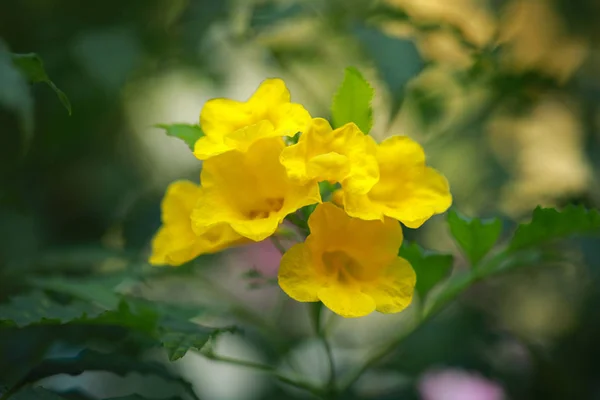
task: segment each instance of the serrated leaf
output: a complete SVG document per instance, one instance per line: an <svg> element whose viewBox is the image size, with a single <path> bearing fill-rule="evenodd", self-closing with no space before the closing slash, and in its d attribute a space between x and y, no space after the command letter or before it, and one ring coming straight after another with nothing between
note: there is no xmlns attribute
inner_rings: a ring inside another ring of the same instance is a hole
<svg viewBox="0 0 600 400"><path fill-rule="evenodd" d="M171 320L161 323L159 339L166 350L170 361L175 361L183 357L190 349L200 350L206 345L209 340L223 333L228 332L232 333L236 331L234 327L228 328L209 328L187 321L180 321Z"/></svg>
<svg viewBox="0 0 600 400"><path fill-rule="evenodd" d="M0 322L2 322L19 327L42 323L55 324L62 324L71 322L78 319L87 318L93 318L99 316L106 310L93 304L75 300L67 304L63 304L55 302L42 292L37 291L28 294L12 297L8 304L0 304Z"/></svg>
<svg viewBox="0 0 600 400"><path fill-rule="evenodd" d="M588 235L592 234L596 235L600 234L600 211L593 209L589 210L582 206L570 205L559 211L553 208L543 208L539 206L533 211L532 220L528 223L520 224L515 233L509 245L509 250L516 250L545 243L554 240L568 237L574 235Z"/></svg>
<svg viewBox="0 0 600 400"><path fill-rule="evenodd" d="M476 265L492 248L500 236L502 229L502 222L499 218L487 219L468 218L459 214L454 210L449 210L447 220L453 237L469 260L472 266Z"/></svg>
<svg viewBox="0 0 600 400"><path fill-rule="evenodd" d="M168 136L172 136L180 139L184 141L189 147L193 152L196 141L205 135L198 125L185 124L179 123L177 124L162 124L154 125L158 128L164 129Z"/></svg>
<svg viewBox="0 0 600 400"><path fill-rule="evenodd" d="M421 300L424 301L429 291L439 283L445 279L451 274L453 265L453 256L448 254L442 254L426 250L415 243L410 244L405 241L399 251L399 256L409 261L415 271L417 276L417 280L415 288Z"/></svg>
<svg viewBox="0 0 600 400"><path fill-rule="evenodd" d="M44 68L41 58L36 53L30 53L28 54L13 54L12 59L14 64L26 77L31 83L46 83L55 92L59 99L70 115L72 114L72 108L69 100L65 93L60 90L49 78Z"/></svg>
<svg viewBox="0 0 600 400"><path fill-rule="evenodd" d="M363 133L368 134L371 129L373 124L372 107L371 103L374 95L374 90L358 70L354 67L350 67L345 70L344 79L334 97L332 105L332 120L334 128L338 128L350 122L354 122L360 129Z"/></svg>
<svg viewBox="0 0 600 400"><path fill-rule="evenodd" d="M26 377L22 380L21 384L38 381L42 379L60 374L64 374L76 376L88 371L106 371L121 376L125 376L131 373L137 373L143 375L150 375L158 377L170 382L178 383L187 393L195 397L193 389L190 383L178 376L170 372L166 366L158 362L137 360L115 353L103 353L88 349L86 349L73 356L69 357L48 358L42 361L32 369Z"/></svg>
<svg viewBox="0 0 600 400"><path fill-rule="evenodd" d="M123 281L123 277L112 276L107 279L98 277L94 279L78 280L69 280L58 277L33 278L27 281L37 288L73 295L79 299L89 301L106 309L113 309L117 308L120 302L120 296L112 290L117 284Z"/></svg>

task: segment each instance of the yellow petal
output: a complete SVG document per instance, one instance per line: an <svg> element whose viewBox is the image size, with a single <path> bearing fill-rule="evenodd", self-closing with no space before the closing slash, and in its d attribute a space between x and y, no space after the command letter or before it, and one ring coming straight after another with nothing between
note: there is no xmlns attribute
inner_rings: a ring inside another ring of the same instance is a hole
<svg viewBox="0 0 600 400"><path fill-rule="evenodd" d="M340 182L345 189L365 193L379 180L379 170L375 156L376 150L375 142L369 137L363 134L355 124L349 123L333 131L328 122L320 118L315 118L307 130L301 136L297 144L288 147L282 153L281 162L286 168L288 175L293 179L304 181L314 180L321 181Z"/></svg>
<svg viewBox="0 0 600 400"><path fill-rule="evenodd" d="M259 112L265 113L274 107L290 102L291 98L290 93L282 79L275 78L264 80L248 101L248 105Z"/></svg>
<svg viewBox="0 0 600 400"><path fill-rule="evenodd" d="M387 265L396 257L403 240L402 228L397 221L387 218L383 221L369 221L350 217L340 208L330 203L319 204L311 215L308 222L311 232L309 239L320 252L333 251L342 249L360 262L370 265Z"/></svg>
<svg viewBox="0 0 600 400"><path fill-rule="evenodd" d="M376 305L376 310L383 313L396 313L402 311L411 303L416 282L416 274L407 260L397 257L377 280L371 283L365 284L362 288L363 292L373 298Z"/></svg>
<svg viewBox="0 0 600 400"><path fill-rule="evenodd" d="M420 226L433 215L446 211L451 204L452 200L447 180L438 172L432 168L425 166L425 156L420 145L409 138L400 136L396 136L388 139L379 145L377 152L377 158L380 172L379 181L365 194L354 192L344 189L343 203L348 214L354 217L369 220L379 219L385 216L397 219L409 227L416 228Z"/></svg>
<svg viewBox="0 0 600 400"><path fill-rule="evenodd" d="M200 123L202 130L206 136L210 137L216 140L222 139L226 135L249 124L248 121L252 119L252 111L246 103L228 99L219 99L208 100L202 109L200 116Z"/></svg>
<svg viewBox="0 0 600 400"><path fill-rule="evenodd" d="M296 184L288 178L283 167L279 162L279 157L285 145L281 138L269 138L256 141L245 152L231 151L209 159L204 162L201 178L204 191L191 215L195 232L199 234L209 227L222 222L227 224L241 235L255 241L260 241L273 234L286 215L304 206L321 201L317 183Z"/></svg>
<svg viewBox="0 0 600 400"><path fill-rule="evenodd" d="M318 292L323 284L322 278L318 275L314 265L309 251L305 244L301 243L293 246L285 253L281 261L278 273L278 282L283 291L295 300L303 302L310 302L319 301Z"/></svg>
<svg viewBox="0 0 600 400"><path fill-rule="evenodd" d="M194 155L200 160L205 160L211 157L230 151L231 147L224 143L223 138L218 137L214 137L204 136L197 140L194 146Z"/></svg>
<svg viewBox="0 0 600 400"><path fill-rule="evenodd" d="M189 181L176 181L169 186L162 202L162 216L163 224L153 239L152 244L152 251L149 262L154 265L170 265L177 266L193 259L202 254L216 252L239 242L243 239L229 227L222 224L206 229L199 236L193 231L190 215L202 191L200 187Z"/></svg>
<svg viewBox="0 0 600 400"><path fill-rule="evenodd" d="M245 151L254 141L264 138L278 136L292 136L300 131L304 131L312 119L309 114L300 104L290 103L290 94L283 81L279 79L268 79L264 81L246 103L227 99L214 99L207 102L201 111L200 123L206 137L199 139L195 146L194 153L201 161L232 150ZM266 129L263 123L268 123L271 129Z"/></svg>
<svg viewBox="0 0 600 400"><path fill-rule="evenodd" d="M332 311L341 316L349 318L353 318L365 316L375 311L376 305L373 299L369 296L361 292L357 287L335 282L327 286L322 287L318 292L319 299Z"/></svg>

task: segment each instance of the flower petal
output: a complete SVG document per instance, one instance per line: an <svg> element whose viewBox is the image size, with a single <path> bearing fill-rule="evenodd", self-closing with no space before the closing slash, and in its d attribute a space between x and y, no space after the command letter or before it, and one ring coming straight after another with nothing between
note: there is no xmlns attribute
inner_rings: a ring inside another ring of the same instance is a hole
<svg viewBox="0 0 600 400"><path fill-rule="evenodd" d="M416 282L416 275L413 269L407 260L397 257L387 268L383 274L374 282L362 285L362 291L366 294L373 298L376 305L376 310L383 313L396 313L402 311L411 303Z"/></svg>
<svg viewBox="0 0 600 400"><path fill-rule="evenodd" d="M200 125L205 135L216 140L222 139L226 135L249 124L247 123L252 117L252 111L246 103L228 99L223 99L219 98L207 101L202 109L200 116Z"/></svg>
<svg viewBox="0 0 600 400"><path fill-rule="evenodd" d="M321 288L318 292L319 299L332 311L344 317L353 318L365 316L375 311L376 307L375 301L369 296L363 293L356 286L335 282Z"/></svg>
<svg viewBox="0 0 600 400"><path fill-rule="evenodd" d="M368 221L348 216L343 210L331 203L324 203L317 206L315 210L311 215L308 222L311 231L310 240L319 252L336 251L340 250L344 251L356 259L359 263L372 266L372 272L377 274L377 265L386 266L396 257L403 240L402 228L398 222L388 218L383 221Z"/></svg>
<svg viewBox="0 0 600 400"><path fill-rule="evenodd" d="M284 254L280 264L278 275L278 282L283 291L295 300L303 302L310 302L319 301L318 292L323 284L322 278L318 275L312 260L311 255L306 245L302 243L293 246Z"/></svg>

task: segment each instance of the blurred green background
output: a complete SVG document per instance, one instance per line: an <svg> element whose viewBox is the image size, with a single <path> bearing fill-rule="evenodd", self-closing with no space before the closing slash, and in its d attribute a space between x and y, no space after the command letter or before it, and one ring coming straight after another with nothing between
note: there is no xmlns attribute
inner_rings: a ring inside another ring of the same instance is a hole
<svg viewBox="0 0 600 400"><path fill-rule="evenodd" d="M204 101L217 96L245 100L265 77L282 77L289 86L293 101L303 103L313 116L328 117L331 100L347 66L356 66L376 88L374 138L405 133L423 144L431 164L448 176L457 208L470 216L502 215L507 222L527 218L536 205L559 206L570 202L599 207L600 127L600 3L594 0L327 0L141 0L90 2L71 0L1 0L0 5L0 37L12 53L39 53L50 79L70 98L73 111L70 117L48 85L33 85L34 127L29 148L24 152L23 130L17 115L5 106L0 109L0 301L19 292L30 273L82 277L146 260L150 240L160 223L160 201L168 182L186 177L197 182L201 165L183 143L152 126L158 123L196 123ZM476 286L460 301L411 337L403 350L358 382L354 398L447 400L546 399L600 399L599 240L571 241L566 249L578 263L534 266ZM205 276L259 314L272 312L277 333L291 339L283 353L274 354L254 335L224 337L218 346L225 353L296 366L318 382L327 369L320 346L311 339L308 318L301 305L285 300L276 285L249 285L244 272L256 266L268 277L276 272L277 254L268 242L200 258L191 272L166 274L143 286L119 282L121 289L147 297L200 305L215 301L214 287L206 285ZM301 399L305 395L276 384L260 373L210 362L192 353L172 366L192 382L201 399ZM135 390L164 397L174 391L162 382L132 374L86 373L77 377L61 376L49 379L46 386L73 393L74 398L117 396ZM341 369L356 362L363 353L400 329L404 316L376 316L339 322L333 329L333 351ZM0 331L0 377L25 362L26 354L43 353L56 344L51 332L32 329L18 334ZM460 257L446 230L443 217L434 218L418 231L406 231L407 238Z"/></svg>

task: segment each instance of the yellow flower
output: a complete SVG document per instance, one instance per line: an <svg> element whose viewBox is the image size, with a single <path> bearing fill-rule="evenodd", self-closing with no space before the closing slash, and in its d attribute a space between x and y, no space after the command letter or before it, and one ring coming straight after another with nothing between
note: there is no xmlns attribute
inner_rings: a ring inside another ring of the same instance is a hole
<svg viewBox="0 0 600 400"><path fill-rule="evenodd" d="M321 201L317 182L298 184L290 180L278 159L285 145L282 138L267 138L254 142L246 152L232 151L205 160L201 174L202 194L192 214L193 229L199 234L212 227L221 223L225 223L242 236L255 241L261 241L273 234L286 215L304 206L316 203Z"/></svg>
<svg viewBox="0 0 600 400"><path fill-rule="evenodd" d="M376 310L383 313L396 313L402 311L411 303L416 279L416 275L408 261L396 256L403 240L401 225L396 221L387 217L382 221L367 221L350 217L341 209L330 203L324 203L317 206L308 221L311 233L307 238L305 243L295 245L285 253L281 261L278 279L280 287L291 297L298 301L309 302L321 301L334 312L345 317L357 317L364 316Z"/></svg>
<svg viewBox="0 0 600 400"><path fill-rule="evenodd" d="M177 266L193 259L202 254L217 252L231 245L240 243L246 240L225 224L219 224L206 231L201 235L196 235L192 229L190 216L193 208L201 194L201 187L189 181L176 181L169 186L162 202L162 216L163 224L152 240L152 251L149 262L155 265L168 265Z"/></svg>
<svg viewBox="0 0 600 400"><path fill-rule="evenodd" d="M433 215L444 212L450 207L452 200L447 179L436 170L425 165L425 155L421 146L410 138L403 136L393 136L378 145L376 155L379 166L380 177L378 182L365 194L358 194L343 190L343 203L346 211L350 216L367 220L383 219L385 215L398 220L408 227L418 228Z"/></svg>
<svg viewBox="0 0 600 400"><path fill-rule="evenodd" d="M321 118L315 118L307 130L301 135L297 144L288 147L281 153L281 163L285 166L289 177L302 182L314 180L323 181L340 182L345 190L363 194L369 191L379 179L379 170L375 156L376 152L376 144L370 136L364 135L354 123L349 123L337 129L333 130L327 121Z"/></svg>
<svg viewBox="0 0 600 400"><path fill-rule="evenodd" d="M205 135L196 142L194 152L195 156L201 160L233 150L245 151L255 141L266 137L292 136L305 130L311 119L309 114L300 104L290 103L290 94L282 79L268 79L263 81L257 90L248 101L243 102L227 99L217 99L209 100L203 107L200 117L200 125Z"/></svg>

